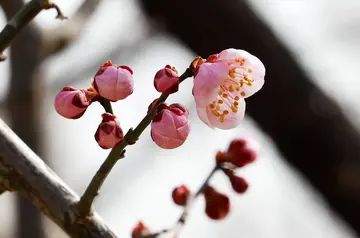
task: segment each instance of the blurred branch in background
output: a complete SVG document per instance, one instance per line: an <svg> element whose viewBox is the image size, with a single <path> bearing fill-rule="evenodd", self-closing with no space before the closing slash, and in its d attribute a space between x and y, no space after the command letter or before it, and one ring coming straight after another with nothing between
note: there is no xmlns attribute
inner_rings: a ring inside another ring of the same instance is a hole
<svg viewBox="0 0 360 238"><path fill-rule="evenodd" d="M246 0L200 0L196 1L190 0L173 1L161 0L141 0L145 12L159 23L166 26L167 30L177 36L190 48L198 54L204 57L227 48L233 48L244 49L259 57L264 63L267 70L266 83L263 90L254 97L248 100L248 112L264 131L269 134L285 158L295 167L320 191L330 204L351 226L360 236L360 137L355 127L350 124L337 104L312 83L310 79L294 59L290 52L254 12Z"/></svg>
<svg viewBox="0 0 360 238"><path fill-rule="evenodd" d="M0 192L3 186L4 188L17 191L34 203L38 208L64 230L70 237L99 238L117 238L114 234L103 222L95 212L90 217L80 217L75 210L75 203L79 201L79 197L48 167L44 163L0 118ZM29 233L26 237L39 237Z"/></svg>
<svg viewBox="0 0 360 238"><path fill-rule="evenodd" d="M54 8L57 12L56 18L61 19L66 19L57 5L46 0L33 0L23 5L19 8L14 8L11 6L11 2L6 3L6 1L2 1L1 4L4 9L11 9L16 10L10 15L6 13L8 20L8 22L4 28L0 33L0 62L7 58L3 55L3 51L8 47L15 36L21 32L22 28L26 26L38 14L43 10Z"/></svg>
<svg viewBox="0 0 360 238"><path fill-rule="evenodd" d="M85 0L74 15L67 21L66 20L65 24L58 27L42 31L42 44L41 55L44 61L48 57L61 51L67 47L81 36L82 31L85 25L88 21L99 5L102 0Z"/></svg>
<svg viewBox="0 0 360 238"><path fill-rule="evenodd" d="M38 101L36 99L33 88L35 79L35 74L38 67L40 47L40 36L38 31L33 25L29 25L20 31L11 43L11 50L10 54L11 60L11 74L10 87L7 102L7 107L11 126L16 133L37 153L41 153L41 147L39 130L40 126L37 110ZM42 225L41 213L29 201L22 197L18 196L17 208L18 213L17 234L18 238L32 237L41 238L45 237ZM14 0L12 1L2 0L1 4L8 20L16 14L24 5L22 0Z"/></svg>
<svg viewBox="0 0 360 238"><path fill-rule="evenodd" d="M57 18L64 18L59 8L53 2L44 7L45 1L32 1L24 5L22 0L9 1L3 0L0 3L4 11L9 22L2 32L4 42L2 51L9 45L11 40L11 76L10 87L6 105L10 116L11 126L16 133L23 139L28 146L34 150L37 154L41 154L41 119L38 112L40 110L39 106L41 101L39 97L41 91L46 90L38 86L41 79L40 65L45 57L58 52L63 49L76 39L81 29L98 5L101 0L89 0L85 1L77 12L75 17L71 21L52 32L43 34L34 24L27 25L41 10L49 8L56 8L58 14ZM38 210L27 200L19 196L18 199L18 217L19 221L16 235L20 238L25 237L27 238L32 237L41 238L45 236L41 221L41 216Z"/></svg>

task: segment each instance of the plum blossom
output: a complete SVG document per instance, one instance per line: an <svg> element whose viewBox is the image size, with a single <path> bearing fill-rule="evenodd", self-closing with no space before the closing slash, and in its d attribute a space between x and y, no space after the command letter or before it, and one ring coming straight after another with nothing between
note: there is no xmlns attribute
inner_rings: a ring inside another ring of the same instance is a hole
<svg viewBox="0 0 360 238"><path fill-rule="evenodd" d="M91 99L94 97L94 93L84 90L79 90L74 88L70 86L65 86L56 96L54 102L54 106L57 113L66 118L71 119L76 119L81 117L85 112L87 108L91 103Z"/></svg>
<svg viewBox="0 0 360 238"><path fill-rule="evenodd" d="M115 66L109 61L103 65L102 65L94 77L93 86L94 88L100 96L109 100L113 102L124 99L133 93L134 81L132 76L133 72L128 66Z"/></svg>
<svg viewBox="0 0 360 238"><path fill-rule="evenodd" d="M156 115L151 124L151 136L154 142L160 147L164 149L172 149L176 148L180 146L184 143L190 132L190 125L188 121L188 111L183 105L179 104L173 104L169 106L164 105L163 103L162 107L163 109Z"/></svg>
<svg viewBox="0 0 360 238"><path fill-rule="evenodd" d="M227 129L231 129L239 125L244 116L245 110L245 98L249 97L261 89L264 83L265 72L265 68L263 64L258 58L243 50L231 49L227 49L216 55L210 56L206 62L200 63L197 67L194 78L193 94L195 99L197 112L200 119L207 125L212 128Z"/></svg>

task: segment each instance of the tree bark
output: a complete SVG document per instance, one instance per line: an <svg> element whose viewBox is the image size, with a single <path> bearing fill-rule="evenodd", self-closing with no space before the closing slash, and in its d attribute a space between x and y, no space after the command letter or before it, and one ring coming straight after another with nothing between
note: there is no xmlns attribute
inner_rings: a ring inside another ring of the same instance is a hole
<svg viewBox="0 0 360 238"><path fill-rule="evenodd" d="M201 56L206 57L227 48L233 48L244 49L259 57L263 61L267 71L265 86L260 92L247 100L247 113L257 122L261 129L271 137L286 160L302 173L322 194L333 208L347 221L360 236L360 136L356 129L345 117L340 107L317 87L312 82L305 72L296 62L290 52L268 27L253 11L247 2L243 0L196 0L176 0L172 1L162 0L140 0L146 13L165 26L167 30L180 38L188 47Z"/></svg>
<svg viewBox="0 0 360 238"><path fill-rule="evenodd" d="M103 222L96 213L86 217L80 217L75 209L75 205L79 201L79 197L27 146L0 118L0 191L5 189L18 192L28 199L57 224L71 237L82 238L117 238L114 234Z"/></svg>

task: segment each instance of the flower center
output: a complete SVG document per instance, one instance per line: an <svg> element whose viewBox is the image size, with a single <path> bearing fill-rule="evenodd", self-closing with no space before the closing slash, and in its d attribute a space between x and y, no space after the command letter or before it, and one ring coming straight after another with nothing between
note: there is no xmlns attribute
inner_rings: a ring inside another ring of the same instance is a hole
<svg viewBox="0 0 360 238"><path fill-rule="evenodd" d="M238 109L239 103L240 98L246 96L246 92L242 90L244 85L251 86L253 85L254 80L248 76L253 72L252 67L245 67L245 59L235 59L234 63L230 65L229 74L225 81L221 84L219 89L218 94L215 99L208 105L213 115L219 118L220 122L224 122L227 115L231 113L237 113Z"/></svg>

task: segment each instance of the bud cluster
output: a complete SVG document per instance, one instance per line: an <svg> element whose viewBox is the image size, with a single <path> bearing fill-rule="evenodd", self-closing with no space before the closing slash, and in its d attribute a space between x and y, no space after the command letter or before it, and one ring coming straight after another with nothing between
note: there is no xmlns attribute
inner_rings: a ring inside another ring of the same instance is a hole
<svg viewBox="0 0 360 238"><path fill-rule="evenodd" d="M192 194L186 185L180 185L174 188L172 192L172 200L176 205L184 207L184 212L179 222L185 223L186 215L192 200L196 199L199 195L203 195L205 202L205 213L211 220L220 220L225 218L229 214L231 207L230 199L227 195L218 191L213 186L209 185L209 181L215 173L216 171L221 170L224 174L228 178L234 192L241 194L245 193L249 186L246 180L242 177L237 176L235 173L235 169L240 168L255 161L256 157L256 152L251 148L246 140L242 139L234 139L230 144L228 148L225 152L218 152L216 156L216 165L208 178L197 192ZM139 223L133 230L133 237L142 237L143 231L150 231L141 223ZM135 233L138 236L134 236Z"/></svg>

